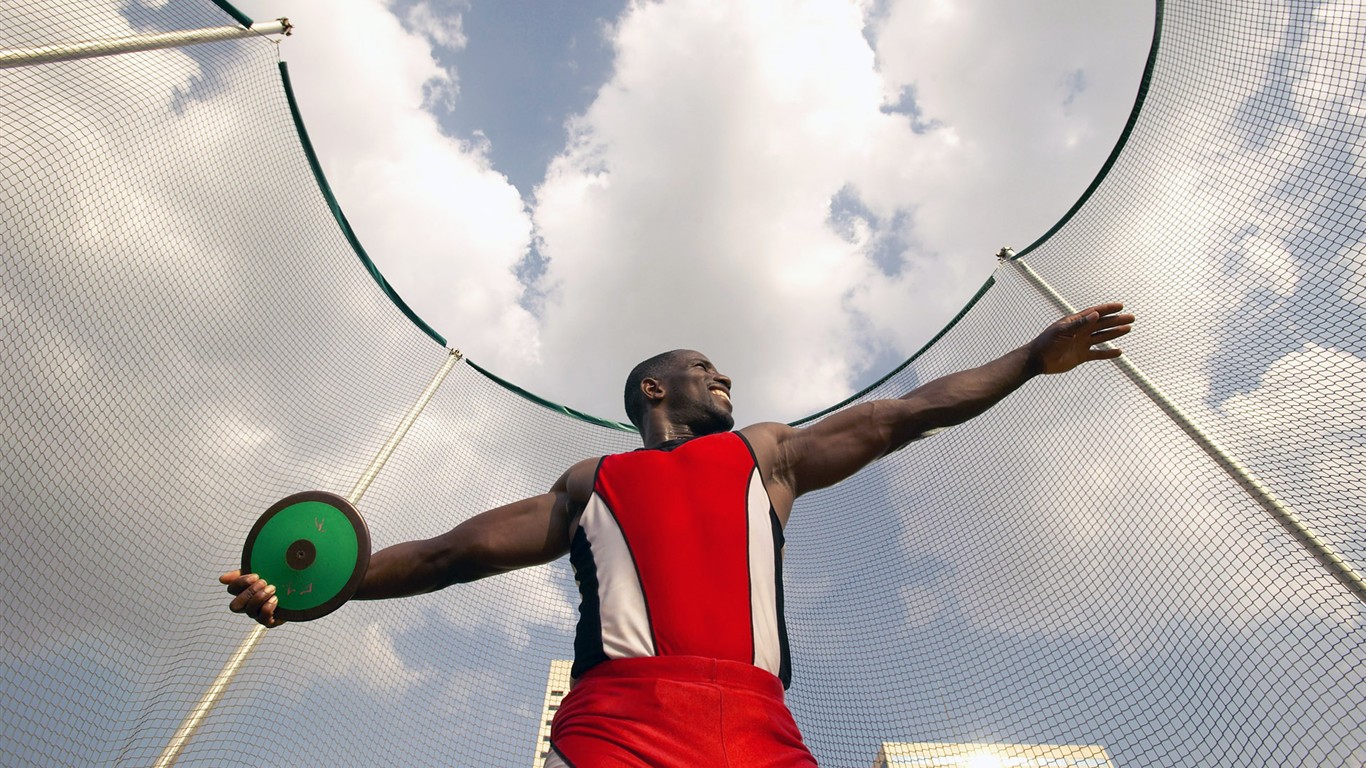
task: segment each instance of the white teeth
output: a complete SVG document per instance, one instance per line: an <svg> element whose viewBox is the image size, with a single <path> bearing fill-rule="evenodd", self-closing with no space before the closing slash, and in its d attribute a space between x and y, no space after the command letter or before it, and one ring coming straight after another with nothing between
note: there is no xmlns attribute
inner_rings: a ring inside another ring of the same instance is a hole
<svg viewBox="0 0 1366 768"><path fill-rule="evenodd" d="M717 395L721 396L729 402L730 398L729 394L723 390L719 389L713 389L712 392Z"/></svg>

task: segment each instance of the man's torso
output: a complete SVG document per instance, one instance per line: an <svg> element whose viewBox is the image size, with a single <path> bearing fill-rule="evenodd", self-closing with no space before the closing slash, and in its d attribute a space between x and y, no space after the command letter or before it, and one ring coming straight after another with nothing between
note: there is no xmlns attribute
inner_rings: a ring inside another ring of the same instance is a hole
<svg viewBox="0 0 1366 768"><path fill-rule="evenodd" d="M571 557L581 594L580 620L575 643L575 678L603 660L649 656L694 656L749 663L776 675L787 685L790 674L782 606L781 573L782 528L750 444L737 432L700 437L675 445L603 457L595 468L592 490L571 528Z"/></svg>

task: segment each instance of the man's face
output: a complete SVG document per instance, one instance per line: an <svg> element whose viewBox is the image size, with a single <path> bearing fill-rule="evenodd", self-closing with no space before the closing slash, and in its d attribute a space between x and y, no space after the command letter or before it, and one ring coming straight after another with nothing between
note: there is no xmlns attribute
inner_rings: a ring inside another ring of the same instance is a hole
<svg viewBox="0 0 1366 768"><path fill-rule="evenodd" d="M663 378L666 392L665 399L671 419L675 422L689 426L694 434L702 435L728 431L734 426L730 396L731 379L720 373L706 356L694 351L684 351L677 355L668 375Z"/></svg>

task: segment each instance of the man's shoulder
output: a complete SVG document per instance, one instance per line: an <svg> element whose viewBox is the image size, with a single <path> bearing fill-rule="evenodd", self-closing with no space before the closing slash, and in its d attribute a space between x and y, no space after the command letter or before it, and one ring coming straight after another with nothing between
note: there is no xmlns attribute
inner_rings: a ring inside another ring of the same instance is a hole
<svg viewBox="0 0 1366 768"><path fill-rule="evenodd" d="M584 504L592 493L597 468L604 457L600 456L595 456L578 461L567 470L562 475L555 485L555 490L567 492L571 499Z"/></svg>
<svg viewBox="0 0 1366 768"><path fill-rule="evenodd" d="M775 448L795 435L799 430L787 424L776 422L760 422L737 430L749 443L757 448L757 443L772 444Z"/></svg>
<svg viewBox="0 0 1366 768"><path fill-rule="evenodd" d="M775 422L761 422L737 430L750 446L761 466L770 469L777 465L787 450L792 438L799 434L800 430L786 424Z"/></svg>

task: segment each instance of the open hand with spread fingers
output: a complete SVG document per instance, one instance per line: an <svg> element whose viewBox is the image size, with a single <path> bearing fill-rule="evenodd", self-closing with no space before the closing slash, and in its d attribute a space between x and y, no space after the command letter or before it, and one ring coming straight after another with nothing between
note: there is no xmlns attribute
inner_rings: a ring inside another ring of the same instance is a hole
<svg viewBox="0 0 1366 768"><path fill-rule="evenodd" d="M1029 346L1032 366L1036 372L1050 374L1067 372L1086 362L1117 358L1123 353L1119 348L1095 348L1099 345L1111 341L1129 333L1136 316L1128 313L1121 314L1124 305L1120 303L1107 303L1088 308L1062 318L1045 329Z"/></svg>

